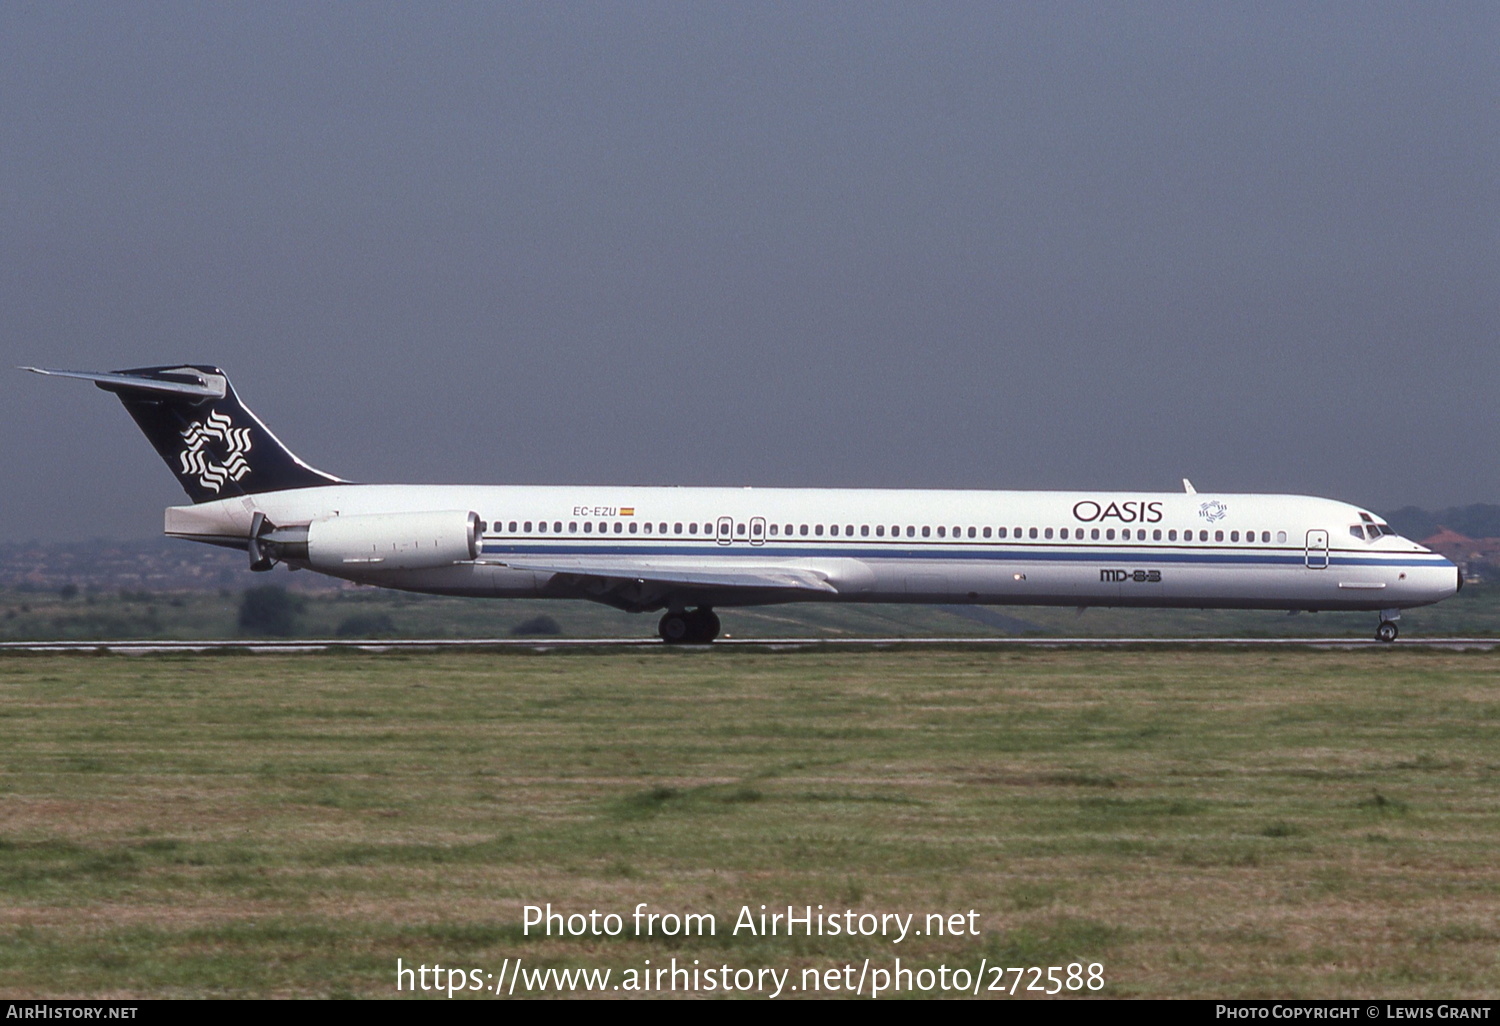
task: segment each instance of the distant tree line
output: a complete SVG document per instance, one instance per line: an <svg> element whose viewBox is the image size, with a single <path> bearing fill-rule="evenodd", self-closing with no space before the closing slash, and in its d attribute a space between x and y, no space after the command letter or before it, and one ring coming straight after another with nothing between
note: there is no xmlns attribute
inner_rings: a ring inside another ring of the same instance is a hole
<svg viewBox="0 0 1500 1026"><path fill-rule="evenodd" d="M1436 534L1444 527L1472 538L1500 537L1500 505L1488 504L1474 504L1431 511L1412 506L1403 507L1387 515L1387 522L1403 536L1419 541Z"/></svg>
<svg viewBox="0 0 1500 1026"><path fill-rule="evenodd" d="M242 594L238 617L238 627L242 634L254 636L290 637L296 633L298 622L304 608L303 601L276 584L246 589Z"/></svg>

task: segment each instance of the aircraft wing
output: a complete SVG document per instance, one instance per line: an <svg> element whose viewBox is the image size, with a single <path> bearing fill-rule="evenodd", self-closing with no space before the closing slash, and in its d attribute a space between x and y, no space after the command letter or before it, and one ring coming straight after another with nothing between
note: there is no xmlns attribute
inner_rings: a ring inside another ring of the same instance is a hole
<svg viewBox="0 0 1500 1026"><path fill-rule="evenodd" d="M838 590L823 576L811 570L774 564L715 566L673 564L638 558L618 557L607 560L560 558L536 560L523 557L513 560L484 559L480 562L528 571L617 580L631 580L696 587L799 590L837 594Z"/></svg>

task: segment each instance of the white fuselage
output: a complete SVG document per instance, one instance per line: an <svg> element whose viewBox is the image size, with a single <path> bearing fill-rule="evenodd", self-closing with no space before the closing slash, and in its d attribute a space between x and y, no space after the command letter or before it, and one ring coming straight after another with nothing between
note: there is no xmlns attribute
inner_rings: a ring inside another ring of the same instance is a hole
<svg viewBox="0 0 1500 1026"><path fill-rule="evenodd" d="M257 494L167 510L168 535L243 547L256 511L275 524L304 524L329 517L445 510L472 510L484 523L478 557L439 567L403 571L358 563L320 570L352 581L417 591L471 596L592 598L635 610L690 603L728 606L799 600L946 603L1220 607L1323 610L1393 610L1441 601L1459 589L1458 569L1446 559L1379 526L1369 513L1343 502L1306 496L1237 494L651 487L331 485ZM826 582L825 591L727 587L722 576L748 566L763 574L782 569ZM645 576L644 566L709 581L606 592L599 580Z"/></svg>

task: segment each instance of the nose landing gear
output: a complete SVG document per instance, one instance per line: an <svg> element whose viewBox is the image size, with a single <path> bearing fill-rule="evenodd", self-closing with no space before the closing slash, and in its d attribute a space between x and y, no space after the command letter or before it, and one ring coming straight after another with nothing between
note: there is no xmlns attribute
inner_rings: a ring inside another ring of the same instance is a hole
<svg viewBox="0 0 1500 1026"><path fill-rule="evenodd" d="M1399 629L1396 622L1400 617L1400 609L1387 609L1380 611L1380 621L1375 636L1378 641L1385 643L1393 642L1398 637Z"/></svg>
<svg viewBox="0 0 1500 1026"><path fill-rule="evenodd" d="M721 626L720 620L710 607L701 607L692 611L667 611L658 623L658 634L666 644L708 644L718 636Z"/></svg>

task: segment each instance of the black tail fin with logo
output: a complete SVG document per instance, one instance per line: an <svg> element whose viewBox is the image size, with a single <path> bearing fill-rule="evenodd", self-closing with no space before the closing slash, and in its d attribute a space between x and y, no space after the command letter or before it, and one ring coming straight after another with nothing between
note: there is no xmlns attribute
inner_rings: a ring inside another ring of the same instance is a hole
<svg viewBox="0 0 1500 1026"><path fill-rule="evenodd" d="M23 368L43 374L84 379L116 394L195 504L240 495L341 483L339 479L315 469L302 462L239 400L223 371L211 366L181 365L139 368L103 373Z"/></svg>

